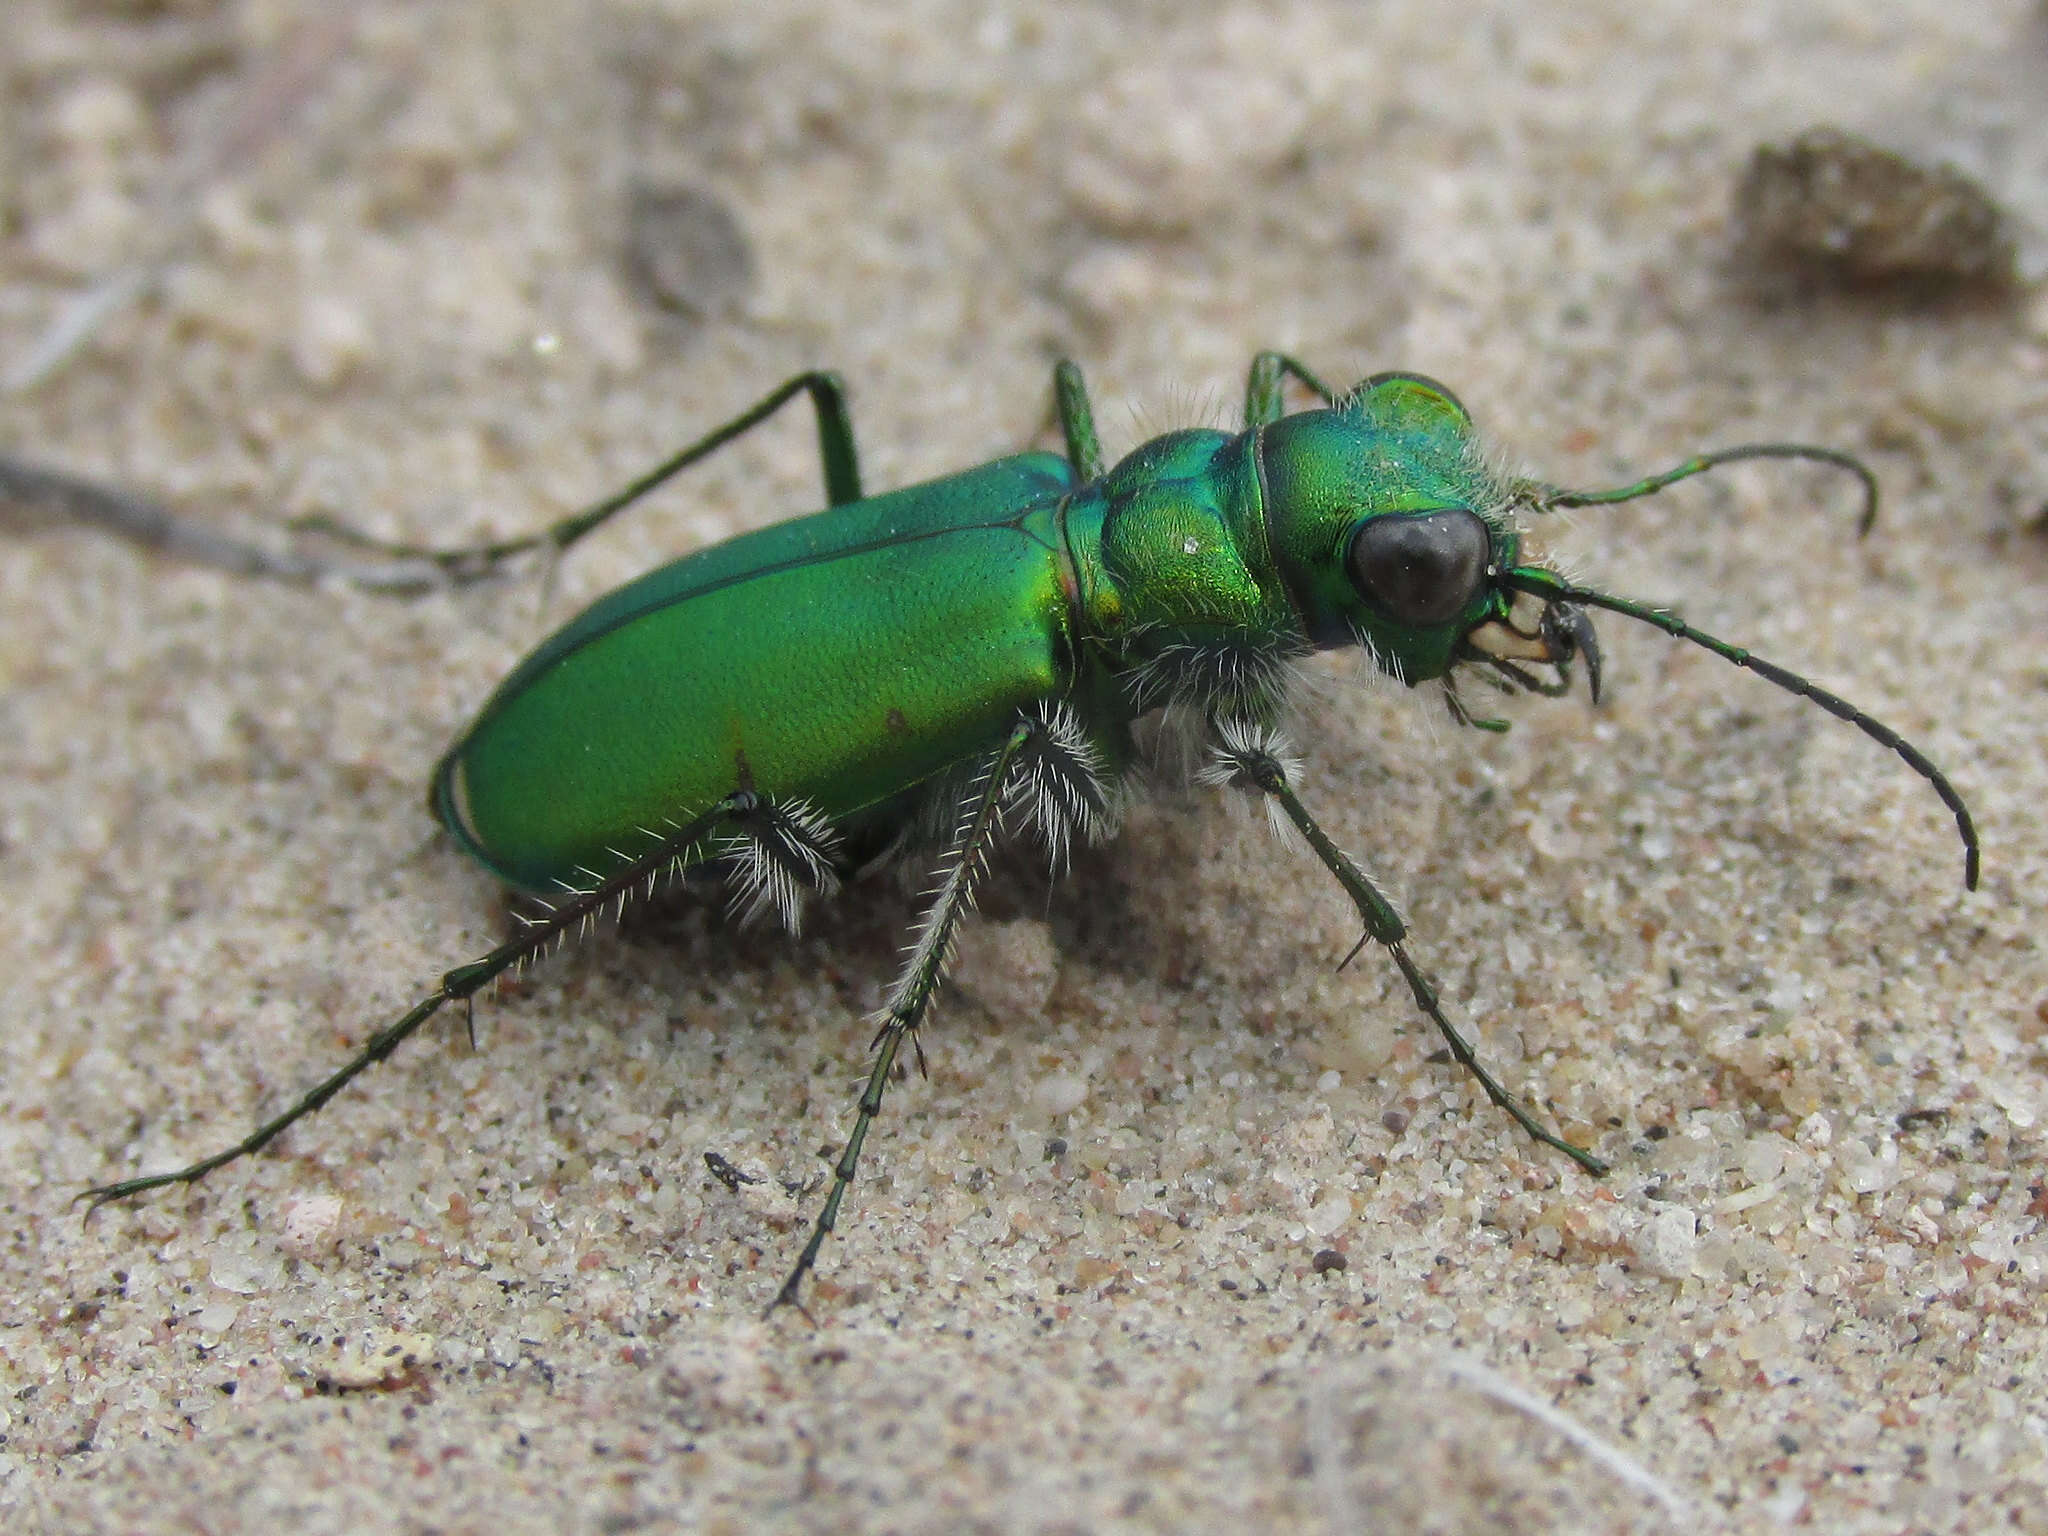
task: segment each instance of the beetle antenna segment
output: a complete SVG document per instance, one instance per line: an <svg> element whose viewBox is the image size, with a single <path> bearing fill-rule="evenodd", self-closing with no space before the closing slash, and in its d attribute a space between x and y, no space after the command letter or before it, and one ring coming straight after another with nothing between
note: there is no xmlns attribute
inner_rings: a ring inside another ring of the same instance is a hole
<svg viewBox="0 0 2048 1536"><path fill-rule="evenodd" d="M1965 852L1965 886L1972 891L1979 885L1980 845L1973 818L1958 790L1924 753L1895 730L1848 701L1785 668L1685 623L1668 611L1575 585L1539 568L1523 567L1501 573L1500 584L1547 600L1600 608L1644 623L1714 653L1734 665L1753 672L1787 692L1809 700L1891 750L1928 783L1954 815Z"/></svg>
<svg viewBox="0 0 2048 1536"><path fill-rule="evenodd" d="M1879 486L1875 475L1863 461L1850 454L1822 446L1785 442L1740 445L1698 454L1667 470L1625 486L1602 490L1574 491L1535 481L1520 481L1515 486L1517 503L1539 514L1559 509L1615 504L1645 497L1676 483L1725 464L1756 459L1789 459L1820 463L1845 470L1860 480L1865 500L1858 527L1858 537L1866 536L1874 525L1879 506Z"/></svg>
<svg viewBox="0 0 2048 1536"><path fill-rule="evenodd" d="M864 1142L881 1105L899 1049L907 1037L921 1057L915 1034L939 986L962 920L973 907L975 891L1000 824L1003 805L1020 758L1049 728L1042 719L1022 719L972 783L963 800L958 834L941 866L936 893L919 928L902 973L891 992L872 1048L875 1059L858 1102L855 1123L835 1166L831 1187L805 1247L766 1312L790 1305L811 1320L799 1297L802 1282L813 1267L827 1235L834 1229L843 1199L855 1176Z"/></svg>
<svg viewBox="0 0 2048 1536"><path fill-rule="evenodd" d="M1474 1077L1490 1100L1512 1118L1532 1139L1569 1157L1588 1173L1599 1177L1609 1170L1601 1159L1543 1127L1492 1076L1479 1061L1474 1050L1443 1014L1437 987L1409 955L1405 947L1406 926L1396 910L1358 865L1330 839L1293 791L1291 750L1282 733L1264 725L1225 721L1217 724L1212 771L1226 782L1267 795L1352 899L1365 931L1358 944L1377 942L1391 954L1418 1008L1432 1021L1457 1061Z"/></svg>
<svg viewBox="0 0 2048 1536"><path fill-rule="evenodd" d="M90 1188L75 1198L88 1201L87 1218L103 1204L171 1184L194 1183L223 1166L262 1149L297 1121L319 1110L365 1070L388 1057L448 1002L467 1000L499 976L534 959L621 898L704 856L700 846L721 824L749 816L760 810L760 796L738 791L671 832L642 855L607 878L554 904L543 919L522 919L518 933L484 957L446 972L435 990L397 1020L374 1033L358 1053L283 1111L226 1149L176 1171L140 1176Z"/></svg>

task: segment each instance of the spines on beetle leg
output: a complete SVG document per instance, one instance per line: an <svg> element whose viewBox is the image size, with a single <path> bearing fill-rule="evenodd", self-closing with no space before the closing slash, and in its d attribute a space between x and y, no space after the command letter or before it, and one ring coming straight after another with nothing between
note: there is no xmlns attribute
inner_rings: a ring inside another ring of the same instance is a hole
<svg viewBox="0 0 2048 1536"><path fill-rule="evenodd" d="M985 762L967 780L955 807L954 830L936 882L922 893L928 906L909 943L903 949L904 965L879 1015L885 1031L897 1020L919 1018L952 960L961 916L974 909L993 834L983 822L999 817L1015 753L1007 751ZM914 1033L915 1023L904 1026Z"/></svg>
<svg viewBox="0 0 2048 1536"><path fill-rule="evenodd" d="M1039 835L1056 873L1064 870L1076 842L1090 845L1109 840L1120 826L1124 809L1122 784L1108 770L1076 711L1064 701L1051 701L1039 709L1040 730L1019 753L1003 789L1003 813L1020 817Z"/></svg>
<svg viewBox="0 0 2048 1536"><path fill-rule="evenodd" d="M1303 764L1291 740L1279 728L1264 722L1238 717L1228 717L1215 721L1212 727L1215 739L1208 761L1195 773L1196 782L1210 787L1234 787L1257 793L1264 788L1253 765L1271 763L1288 783L1299 780ZM1272 832L1284 841L1296 841L1298 834L1277 801L1268 794L1262 800Z"/></svg>
<svg viewBox="0 0 2048 1536"><path fill-rule="evenodd" d="M834 857L840 839L823 810L802 799L764 802L757 811L738 820L721 850L730 865L731 911L743 921L751 921L773 908L785 929L793 935L800 933L804 899L813 895L829 897L839 887Z"/></svg>
<svg viewBox="0 0 2048 1536"><path fill-rule="evenodd" d="M783 1304L801 1307L799 1294L803 1278L812 1270L826 1236L834 1229L841 1205L855 1176L866 1137L879 1113L898 1050L907 1037L924 1065L917 1033L953 951L958 925L974 904L975 888L999 826L1003 796L1019 755L1046 727L1040 718L1021 719L1004 742L969 780L969 792L961 798L955 838L925 916L907 953L905 966L891 992L873 1043L874 1060L859 1099L855 1122L834 1168L832 1185L796 1264L768 1308L771 1313Z"/></svg>
<svg viewBox="0 0 2048 1536"><path fill-rule="evenodd" d="M760 798L749 791L737 791L656 841L645 853L584 891L572 892L548 909L546 917L521 919L521 931L484 956L445 972L436 988L395 1021L372 1033L364 1045L335 1071L233 1145L185 1167L165 1173L136 1176L85 1190L78 1198L89 1202L87 1214L107 1202L176 1183L193 1184L220 1167L263 1149L297 1121L319 1110L369 1067L389 1056L447 1003L470 1000L482 988L547 952L567 933L644 885L651 886L701 860L703 843L724 823L757 810Z"/></svg>
<svg viewBox="0 0 2048 1536"><path fill-rule="evenodd" d="M754 795L748 805L726 817L728 828L712 844L664 861L623 888L611 877L584 864L559 882L559 898L528 897L541 909L540 917L521 915L518 920L531 927L546 924L563 904L579 901L608 882L614 887L605 906L584 910L575 936L586 937L602 917L618 920L631 903L648 899L693 868L720 866L730 889L729 911L745 923L772 909L788 932L800 932L804 900L813 895L830 896L838 888L838 832L821 809L802 799L774 801ZM617 847L605 848L620 869L631 866L642 858ZM651 845L659 846L678 824L670 821L667 830L640 828ZM558 930L536 960L568 940L567 930Z"/></svg>

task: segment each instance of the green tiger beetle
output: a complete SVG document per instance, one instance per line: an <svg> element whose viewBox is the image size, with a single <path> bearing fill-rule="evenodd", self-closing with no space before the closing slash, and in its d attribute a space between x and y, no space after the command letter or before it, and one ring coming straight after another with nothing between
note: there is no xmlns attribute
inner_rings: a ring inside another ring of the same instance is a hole
<svg viewBox="0 0 2048 1536"><path fill-rule="evenodd" d="M1155 711L1202 737L1208 756L1198 778L1263 796L1349 897L1367 943L1383 948L1453 1057L1528 1135L1597 1176L1607 1165L1540 1124L1480 1063L1407 946L1407 926L1371 877L1327 835L1297 793L1300 769L1283 727L1292 674L1310 652L1354 645L1401 683L1439 682L1458 722L1505 730L1468 712L1454 685L1463 668L1510 691L1563 695L1580 658L1597 703L1601 663L1589 609L1650 624L1811 701L1902 757L1956 816L1970 889L1978 884L1979 840L1962 796L1919 749L1864 711L1792 672L1644 603L1597 591L1525 556L1519 514L1627 502L1734 460L1816 460L1859 477L1865 532L1876 515L1876 478L1857 458L1817 446L1767 442L1708 452L1624 487L1577 492L1489 468L1467 411L1444 386L1412 373L1380 373L1339 394L1289 356L1266 351L1250 365L1242 432L1171 431L1106 467L1079 368L1058 363L1053 387L1066 453L1029 452L885 495L864 498L843 385L831 372L800 375L601 503L534 536L454 552L357 542L470 580L531 549L563 550L678 472L807 394L819 435L828 509L736 537L647 574L596 602L514 668L434 770L429 803L459 846L545 910L489 954L459 967L324 1081L230 1148L176 1171L121 1180L85 1192L94 1205L206 1174L264 1146L395 1049L440 1009L533 959L588 922L683 878L722 880L739 912L773 912L794 931L805 900L878 863L913 860L935 871L922 916L882 1011L855 1117L808 1240L769 1308L793 1304L836 1222L901 1051L917 1041L994 843L1008 826L1028 826L1058 868L1073 846L1111 837L1142 754L1132 727ZM1283 397L1291 380L1319 403L1290 415Z"/></svg>

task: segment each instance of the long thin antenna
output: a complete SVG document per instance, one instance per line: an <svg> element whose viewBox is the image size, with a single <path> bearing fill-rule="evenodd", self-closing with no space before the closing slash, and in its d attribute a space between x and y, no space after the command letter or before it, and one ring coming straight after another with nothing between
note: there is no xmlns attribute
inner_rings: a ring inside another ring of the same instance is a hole
<svg viewBox="0 0 2048 1536"><path fill-rule="evenodd" d="M1840 468L1856 476L1864 491L1864 505L1858 528L1859 537L1867 535L1876 521L1880 491L1875 475L1860 459L1841 451L1815 445L1784 442L1738 445L1700 453L1665 471L1624 486L1603 490L1575 491L1534 481L1522 482L1527 507L1538 513L1559 509L1615 504L1645 497L1678 482L1732 462L1767 458L1811 461Z"/></svg>
<svg viewBox="0 0 2048 1536"><path fill-rule="evenodd" d="M1676 616L1652 606L1572 584L1556 574L1536 567L1522 567L1501 573L1499 584L1553 602L1582 604L1629 617L1708 650L1736 666L1750 670L1788 692L1810 700L1899 755L1918 774L1927 780L1955 817L1966 856L1965 888L1976 890L1979 881L1980 845L1974 822L1964 800L1945 775L1919 749L1893 729L1855 705L1783 667L1685 623Z"/></svg>

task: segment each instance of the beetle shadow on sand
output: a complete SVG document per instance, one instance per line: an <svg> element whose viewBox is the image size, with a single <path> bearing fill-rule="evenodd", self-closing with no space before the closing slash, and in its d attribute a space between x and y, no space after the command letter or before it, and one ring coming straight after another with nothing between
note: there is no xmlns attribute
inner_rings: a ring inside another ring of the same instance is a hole
<svg viewBox="0 0 2048 1536"><path fill-rule="evenodd" d="M724 888L712 881L688 881L629 906L614 931L572 945L550 966L617 966L619 949L645 956L646 980L658 982L660 972L722 984L744 976L764 996L785 972L828 984L851 1016L877 1012L897 977L927 901L920 893L931 881L927 871L883 868L854 878L832 898L807 903L801 933L793 937L771 918L748 921L732 915ZM1054 875L1041 851L1028 840L1007 841L995 850L967 926L1032 919L1044 923L1061 960L1088 971L1179 981L1200 967L1193 937L1134 869L1124 838L1075 850L1065 871ZM995 1017L966 984L950 976L940 994L940 1009L967 1008ZM516 897L507 896L507 913L524 910Z"/></svg>

